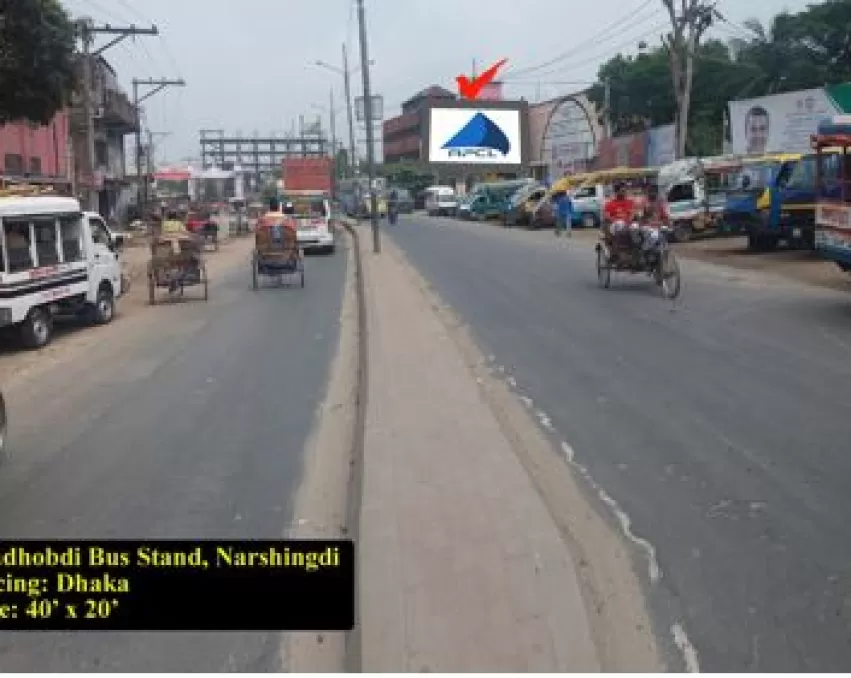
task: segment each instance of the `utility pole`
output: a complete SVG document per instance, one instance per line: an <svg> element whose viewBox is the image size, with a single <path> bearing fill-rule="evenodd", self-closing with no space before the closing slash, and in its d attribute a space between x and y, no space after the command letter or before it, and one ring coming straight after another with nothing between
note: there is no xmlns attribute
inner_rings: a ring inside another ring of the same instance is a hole
<svg viewBox="0 0 851 678"><path fill-rule="evenodd" d="M334 101L333 88L330 88L330 104L329 111L331 139L332 175L332 193L336 198L336 191L338 176L338 168L336 147L337 147Z"/></svg>
<svg viewBox="0 0 851 678"><path fill-rule="evenodd" d="M85 202L90 210L96 211L98 207L94 182L96 162L95 153L93 102L92 103L93 87L92 77L94 64L92 58L100 55L105 51L130 36L143 35L159 35L156 25L149 28L140 28L133 25L126 27L118 27L107 24L100 26L94 25L90 19L83 19L78 23L83 49L83 110L85 121L85 167L88 178ZM112 40L95 51L91 51L95 34L103 34L115 36Z"/></svg>
<svg viewBox="0 0 851 678"><path fill-rule="evenodd" d="M353 114L353 109L350 86L350 72L348 66L347 48L344 42L342 46L344 79L344 85L347 111L350 151L349 164L353 171L353 173L357 173L357 154L355 140Z"/></svg>
<svg viewBox="0 0 851 678"><path fill-rule="evenodd" d="M367 155L369 186L371 201L371 216L373 239L373 253L380 253L380 243L377 193L375 187L375 160L372 106L367 39L364 6L364 0L357 0L360 40L361 62L364 100L364 112L367 141Z"/></svg>
<svg viewBox="0 0 851 678"><path fill-rule="evenodd" d="M93 40L92 31L93 25L86 19L81 22L81 37L83 48L83 110L85 129L85 161L84 165L85 175L88 179L85 191L85 202L88 210L97 210L95 198L95 156L94 117L92 107L92 73L91 48Z"/></svg>
<svg viewBox="0 0 851 678"><path fill-rule="evenodd" d="M141 118L140 103L170 86L184 87L186 82L182 79L175 80L159 79L133 79L133 102L136 120L135 144L136 148L136 165L138 188L138 204L140 217L144 219L147 207L147 173L143 174L142 161ZM143 96L139 97L139 89L142 85L154 88Z"/></svg>
<svg viewBox="0 0 851 678"><path fill-rule="evenodd" d="M604 81L604 95L605 127L605 134L606 138L611 138L613 130L612 122L611 99L611 80L607 76Z"/></svg>
<svg viewBox="0 0 851 678"><path fill-rule="evenodd" d="M675 156L678 160L685 156L694 72L694 57L703 36L716 18L722 18L716 8L717 0L679 0L679 12L675 4L675 0L661 0L669 15L672 29L662 40L669 57L674 94L677 108L675 129L676 133Z"/></svg>

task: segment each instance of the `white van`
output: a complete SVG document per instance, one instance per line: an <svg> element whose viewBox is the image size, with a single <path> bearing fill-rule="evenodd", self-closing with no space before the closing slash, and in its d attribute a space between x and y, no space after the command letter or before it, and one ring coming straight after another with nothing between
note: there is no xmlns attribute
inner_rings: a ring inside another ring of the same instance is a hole
<svg viewBox="0 0 851 678"><path fill-rule="evenodd" d="M455 216L458 208L458 202L456 194L452 188L445 186L434 186L426 189L425 209L429 216Z"/></svg>
<svg viewBox="0 0 851 678"><path fill-rule="evenodd" d="M285 194L281 204L292 203L294 208L297 226L297 240L299 247L306 251L311 250L319 250L329 253L333 253L335 249L335 232L330 202L327 195L320 191L292 191Z"/></svg>
<svg viewBox="0 0 851 678"><path fill-rule="evenodd" d="M122 293L121 263L118 255L119 245L99 214L82 211L78 201L70 198L49 196L0 198L0 247L2 254L0 265L0 327L18 326L24 344L31 348L40 348L50 342L54 317L60 315L76 315L85 311L96 324L109 323L114 318L116 300Z"/></svg>

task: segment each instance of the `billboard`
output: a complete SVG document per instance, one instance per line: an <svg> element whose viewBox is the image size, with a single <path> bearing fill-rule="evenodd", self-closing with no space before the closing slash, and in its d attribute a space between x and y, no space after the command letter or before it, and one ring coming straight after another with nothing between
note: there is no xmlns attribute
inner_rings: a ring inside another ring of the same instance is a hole
<svg viewBox="0 0 851 678"><path fill-rule="evenodd" d="M840 105L831 94L832 89L817 88L728 103L732 152L736 154L805 153L810 151L810 136L816 132L818 125L823 119L843 112Z"/></svg>
<svg viewBox="0 0 851 678"><path fill-rule="evenodd" d="M594 114L576 97L568 97L557 104L551 112L544 133L541 152L541 161L546 164L548 177L553 180L578 171L584 171L595 156L597 135L592 123Z"/></svg>
<svg viewBox="0 0 851 678"><path fill-rule="evenodd" d="M500 101L476 101L439 102L428 108L425 117L427 162L435 164L503 167L516 169L527 162L528 108L526 102Z"/></svg>
<svg viewBox="0 0 851 678"><path fill-rule="evenodd" d="M675 128L674 124L670 124L650 129L648 136L647 165L650 167L661 167L675 161Z"/></svg>

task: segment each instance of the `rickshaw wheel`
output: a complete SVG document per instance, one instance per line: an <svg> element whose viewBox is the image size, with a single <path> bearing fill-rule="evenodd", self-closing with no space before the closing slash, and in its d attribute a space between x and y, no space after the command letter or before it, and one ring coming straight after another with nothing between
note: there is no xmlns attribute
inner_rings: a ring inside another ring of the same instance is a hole
<svg viewBox="0 0 851 678"><path fill-rule="evenodd" d="M149 268L148 278L149 304L153 306L156 302L156 283L155 278L153 273Z"/></svg>
<svg viewBox="0 0 851 678"><path fill-rule="evenodd" d="M611 264L610 259L604 251L603 245L597 252L597 267L598 283L601 288L608 289L611 285Z"/></svg>
<svg viewBox="0 0 851 678"><path fill-rule="evenodd" d="M259 273L259 263L256 251L252 255L252 289L256 291L259 287L259 283L258 279Z"/></svg>
<svg viewBox="0 0 851 678"><path fill-rule="evenodd" d="M678 261L671 251L665 251L659 265L657 282L660 286L661 291L664 298L672 300L678 297L681 290L681 276Z"/></svg>
<svg viewBox="0 0 851 678"><path fill-rule="evenodd" d="M204 265L201 270L203 283L203 299L205 302L208 301L209 296L209 292L208 287L209 287L208 280L207 269Z"/></svg>

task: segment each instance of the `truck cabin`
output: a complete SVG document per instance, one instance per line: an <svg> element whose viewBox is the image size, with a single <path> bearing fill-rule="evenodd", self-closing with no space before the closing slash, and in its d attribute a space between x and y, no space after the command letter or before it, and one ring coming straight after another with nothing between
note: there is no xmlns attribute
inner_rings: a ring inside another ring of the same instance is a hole
<svg viewBox="0 0 851 678"><path fill-rule="evenodd" d="M832 261L847 272L851 270L851 116L838 116L820 123L817 135L812 136L812 146L815 152L815 178L817 199L815 223L815 249L825 258Z"/></svg>

